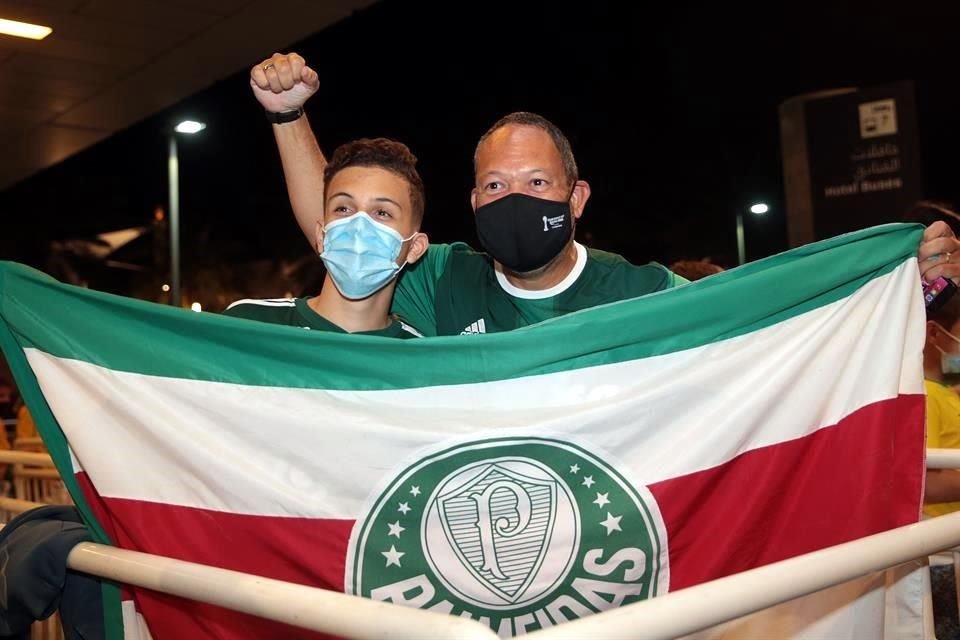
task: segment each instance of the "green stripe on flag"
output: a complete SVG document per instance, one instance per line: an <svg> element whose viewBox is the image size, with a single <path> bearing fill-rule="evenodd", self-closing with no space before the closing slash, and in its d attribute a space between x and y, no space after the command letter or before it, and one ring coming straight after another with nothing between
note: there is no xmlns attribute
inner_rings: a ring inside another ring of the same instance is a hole
<svg viewBox="0 0 960 640"><path fill-rule="evenodd" d="M17 347L8 326L0 324L0 345L17 382L18 388L28 407L51 457L84 520L91 530L91 534L95 542L106 544L112 544L108 536L96 520L90 507L83 496L76 478L65 438L43 395L22 350Z"/></svg>
<svg viewBox="0 0 960 640"><path fill-rule="evenodd" d="M517 331L468 337L444 337L408 341L307 331L210 314L202 314L64 285L24 266L11 263L0 264L0 315L21 348L33 347L59 357L76 359L113 369L149 375L256 385L343 390L379 390L487 382L627 361L684 350L746 334L847 297L869 281L888 273L915 256L923 229L917 225L892 224L871 228L795 249L688 285L642 298L582 311Z"/></svg>
<svg viewBox="0 0 960 640"><path fill-rule="evenodd" d="M30 411L39 432L69 493L82 517L94 541L102 544L113 545L103 528L96 519L80 488L75 475L66 440L41 391L32 370L6 323L0 323L0 346L15 377L20 392ZM121 595L119 585L103 579L101 585L105 636L106 640L123 640L123 625L120 605ZM0 292L2 287L4 268L0 268Z"/></svg>

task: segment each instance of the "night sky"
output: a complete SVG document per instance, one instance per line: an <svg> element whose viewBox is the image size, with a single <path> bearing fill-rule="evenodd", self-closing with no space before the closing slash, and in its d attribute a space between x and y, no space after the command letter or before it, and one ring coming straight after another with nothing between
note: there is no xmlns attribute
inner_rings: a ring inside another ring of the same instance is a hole
<svg viewBox="0 0 960 640"><path fill-rule="evenodd" d="M428 2L385 0L294 46L320 74L322 88L306 107L324 151L355 137L388 136L406 142L418 156L427 191L426 230L435 242L463 240L476 244L468 198L475 141L498 117L515 110L539 111L569 135L583 176L594 191L578 230L578 238L638 262L710 257L725 267L735 263L734 211L758 199L770 202L773 211L765 217L747 219L747 259L754 259L786 249L777 106L786 98L814 90L911 80L915 82L927 196L960 202L956 149L960 149L960 95L956 72L960 3L790 3L791 7L731 8L731 3L681 3L658 9L614 3ZM186 116L208 122L208 130L180 143L184 270L211 263L236 264L258 259L289 259L310 252L291 215L270 128L249 89L246 68L209 89L0 194L0 258L24 261L43 268L48 242L149 223L158 204L166 207L166 127Z"/></svg>

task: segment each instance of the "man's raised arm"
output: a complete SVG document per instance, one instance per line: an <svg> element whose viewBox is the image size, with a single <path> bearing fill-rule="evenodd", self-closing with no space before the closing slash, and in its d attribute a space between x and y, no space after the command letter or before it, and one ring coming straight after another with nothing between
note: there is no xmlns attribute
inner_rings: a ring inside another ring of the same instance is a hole
<svg viewBox="0 0 960 640"><path fill-rule="evenodd" d="M272 126L282 163L288 194L295 217L308 242L313 245L317 221L322 219L324 205L323 172L327 164L303 110L303 105L319 88L318 74L307 65L302 57L295 53L285 54L276 53L250 69L250 84L255 96L266 111Z"/></svg>

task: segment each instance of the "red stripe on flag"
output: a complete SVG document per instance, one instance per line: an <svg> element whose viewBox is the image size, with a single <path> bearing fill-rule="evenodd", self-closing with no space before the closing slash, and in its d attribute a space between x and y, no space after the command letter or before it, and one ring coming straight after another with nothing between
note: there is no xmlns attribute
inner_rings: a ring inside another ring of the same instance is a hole
<svg viewBox="0 0 960 640"><path fill-rule="evenodd" d="M81 491L97 521L101 526L111 542L116 545L117 534L104 501L99 494L97 494L90 481L88 475L82 471L75 476ZM132 589L127 585L120 584L121 600L130 600L132 597Z"/></svg>
<svg viewBox="0 0 960 640"><path fill-rule="evenodd" d="M649 487L658 503L667 528L670 557L671 591L918 521L925 468L924 418L925 398L921 395L905 395L861 408L833 426L824 428L808 436L751 451L720 466L657 483Z"/></svg>
<svg viewBox="0 0 960 640"><path fill-rule="evenodd" d="M305 585L342 591L348 542L354 520L344 520L270 517L239 514L115 498L98 498L97 517L106 513L118 546L149 553ZM193 602L143 589L130 589L138 610L144 615L154 640L204 637L221 639L258 638L321 638L319 634L203 603ZM89 481L84 477L85 490L89 490Z"/></svg>
<svg viewBox="0 0 960 640"><path fill-rule="evenodd" d="M103 530L113 543L116 544L117 536L103 498L97 493L85 472L80 471L75 476L81 491L98 523L102 526Z"/></svg>

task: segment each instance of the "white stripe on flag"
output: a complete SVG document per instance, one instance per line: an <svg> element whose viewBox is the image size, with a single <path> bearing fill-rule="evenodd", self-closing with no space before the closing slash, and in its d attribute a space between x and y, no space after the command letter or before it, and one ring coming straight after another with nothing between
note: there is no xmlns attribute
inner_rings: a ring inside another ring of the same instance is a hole
<svg viewBox="0 0 960 640"><path fill-rule="evenodd" d="M72 448L68 444L68 452L70 457L71 467L74 473L75 474L83 471L83 468L76 456Z"/></svg>
<svg viewBox="0 0 960 640"><path fill-rule="evenodd" d="M123 624L123 628L124 640L153 640L143 615L137 609L135 603L131 600L126 600L121 602L121 613Z"/></svg>
<svg viewBox="0 0 960 640"><path fill-rule="evenodd" d="M855 295L748 335L694 349L643 360L492 383L394 391L348 392L249 386L158 377L114 371L30 349L26 352L44 393L78 457L101 495L258 515L354 518L377 480L427 449L456 439L519 435L559 435L613 453L642 485L717 466L749 450L804 436L833 424L862 407L903 394L922 394L923 310L918 292L908 313L896 308L917 284L916 264L911 262L861 288Z"/></svg>

